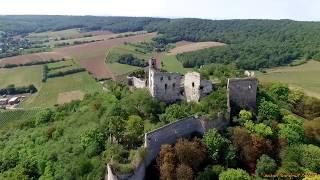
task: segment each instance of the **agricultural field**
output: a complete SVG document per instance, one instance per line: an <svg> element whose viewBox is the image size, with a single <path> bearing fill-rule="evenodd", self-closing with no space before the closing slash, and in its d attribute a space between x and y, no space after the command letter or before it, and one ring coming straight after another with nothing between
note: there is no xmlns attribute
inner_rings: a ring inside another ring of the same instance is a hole
<svg viewBox="0 0 320 180"><path fill-rule="evenodd" d="M47 64L49 69L49 73L55 73L60 71L61 72L77 68L80 68L80 65L73 61L75 60L72 59L70 60L62 61L53 63L49 63Z"/></svg>
<svg viewBox="0 0 320 180"><path fill-rule="evenodd" d="M295 88L302 88L305 92L307 95L315 97L320 98L320 62L316 61L310 61L306 63L298 66L292 66L275 68L267 70L267 72L266 73L256 72L257 77L262 83L279 82L285 83L289 85L290 87Z"/></svg>
<svg viewBox="0 0 320 180"><path fill-rule="evenodd" d="M53 44L58 42L63 41L63 39L67 40L72 39L76 39L91 36L109 35L113 34L112 32L108 31L99 31L83 32L78 28L74 28L76 29L70 29L58 31L52 31L37 33L33 33L29 34L26 38L31 41L33 42L44 41L50 41L45 44Z"/></svg>
<svg viewBox="0 0 320 180"><path fill-rule="evenodd" d="M8 86L9 85L13 84L18 87L21 86L26 86L32 84L34 84L38 89L41 87L42 81L41 83L42 75L42 65L35 65L31 66L27 66L11 68L7 69L8 68L0 68L0 88L3 88Z"/></svg>
<svg viewBox="0 0 320 180"><path fill-rule="evenodd" d="M142 31L140 32L130 32L115 34L111 32L107 31L93 31L91 35L91 32L82 33L82 35L81 37L73 38L63 40L52 41L45 43L44 44L44 45L52 47L54 47L59 44L66 43L72 45L76 42L84 42L97 41L101 41L118 38L131 36L146 33Z"/></svg>
<svg viewBox="0 0 320 180"><path fill-rule="evenodd" d="M40 88L39 92L33 95L27 99L22 103L22 107L28 108L33 107L46 107L55 105L55 104L68 102L75 99L74 97L76 96L81 99L83 97L80 94L90 93L102 91L102 86L98 83L86 72L77 73L61 77L49 78L46 83L42 83L41 90ZM70 97L70 99L66 99L63 101L61 101L61 97ZM76 95L74 95L74 91L77 91ZM58 101L60 95L59 103Z"/></svg>
<svg viewBox="0 0 320 180"><path fill-rule="evenodd" d="M184 41L180 43L178 43L176 48L174 48L169 51L169 55L175 55L187 52L195 51L212 47L217 47L226 45L226 44L218 42L211 42L213 41L207 42L190 42Z"/></svg>
<svg viewBox="0 0 320 180"><path fill-rule="evenodd" d="M56 60L57 61L63 59L63 58L67 59L70 57L58 52L42 52L40 53L36 53L24 55L17 56L5 58L0 59L0 67L4 67L7 64L13 64L18 65L35 62L40 62L52 60Z"/></svg>
<svg viewBox="0 0 320 180"><path fill-rule="evenodd" d="M109 63L107 64L109 68L114 76L118 76L126 74L132 72L136 70L141 69L140 67L128 65L127 64L113 63Z"/></svg>
<svg viewBox="0 0 320 180"><path fill-rule="evenodd" d="M156 33L149 33L145 34L141 34L127 37L113 39L78 45L61 48L54 49L54 51L71 57L81 64L81 66L85 68L98 80L103 79L110 79L114 77L110 69L105 62L107 50L107 48L110 48L122 45L126 42L135 42L144 41L155 37Z"/></svg>
<svg viewBox="0 0 320 180"><path fill-rule="evenodd" d="M176 72L184 74L189 71L191 71L194 69L190 68L184 68L181 62L177 60L176 56L174 55L166 55L161 58L163 69L168 71L169 72Z"/></svg>

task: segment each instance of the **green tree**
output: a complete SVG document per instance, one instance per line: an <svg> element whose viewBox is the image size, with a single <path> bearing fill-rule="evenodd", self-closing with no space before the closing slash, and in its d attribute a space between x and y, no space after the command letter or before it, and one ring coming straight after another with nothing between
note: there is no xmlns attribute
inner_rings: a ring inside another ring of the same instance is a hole
<svg viewBox="0 0 320 180"><path fill-rule="evenodd" d="M228 169L227 170L222 172L219 176L219 180L249 180L251 179L249 174L245 171L241 169L230 169L232 168Z"/></svg>
<svg viewBox="0 0 320 180"><path fill-rule="evenodd" d="M311 145L304 145L303 150L304 150L302 155L301 164L305 167L309 169L311 171L315 173L320 173L320 148L314 145L310 144Z"/></svg>
<svg viewBox="0 0 320 180"><path fill-rule="evenodd" d="M226 147L227 141L228 140L223 137L222 137L216 129L210 129L209 131L205 133L203 139L204 143L208 146L209 151L209 155L213 161L218 161L224 150L223 148Z"/></svg>
<svg viewBox="0 0 320 180"><path fill-rule="evenodd" d="M83 133L82 133L80 138L81 144L84 148L88 147L90 144L95 143L100 144L98 145L103 146L104 140L104 138L103 133L102 133L97 129L89 129L87 130Z"/></svg>
<svg viewBox="0 0 320 180"><path fill-rule="evenodd" d="M54 115L54 112L50 109L46 109L42 111L40 111L37 115L37 116L35 120L35 124L38 125L44 123L46 123L52 120Z"/></svg>
<svg viewBox="0 0 320 180"><path fill-rule="evenodd" d="M109 139L109 140L113 141L114 140L119 141L123 137L123 133L125 129L125 123L122 117L118 116L105 116L104 119L104 127L105 133Z"/></svg>
<svg viewBox="0 0 320 180"><path fill-rule="evenodd" d="M166 108L165 113L160 116L160 120L163 122L168 123L173 122L179 119L190 116L191 114L190 109L185 105L173 104Z"/></svg>
<svg viewBox="0 0 320 180"><path fill-rule="evenodd" d="M262 177L267 174L274 174L276 172L277 168L277 164L276 164L275 160L264 154L257 160L256 170L256 174L261 177Z"/></svg>
<svg viewBox="0 0 320 180"><path fill-rule="evenodd" d="M144 128L144 123L140 116L134 115L131 116L129 116L129 118L127 122L126 121L125 131L126 129L126 134L129 138L132 143L139 141L139 138L142 134L143 136Z"/></svg>
<svg viewBox="0 0 320 180"><path fill-rule="evenodd" d="M239 113L240 122L243 123L245 123L247 121L252 120L252 116L253 117L251 112L246 110L241 110Z"/></svg>
<svg viewBox="0 0 320 180"><path fill-rule="evenodd" d="M271 127L268 126L262 123L260 123L256 124L251 121L246 121L244 124L244 125L250 132L255 133L263 137L269 137L273 135L273 133Z"/></svg>
<svg viewBox="0 0 320 180"><path fill-rule="evenodd" d="M270 92L272 96L276 98L278 100L286 102L288 101L289 91L288 85L287 85L280 83L274 83L274 85L273 83L269 89Z"/></svg>
<svg viewBox="0 0 320 180"><path fill-rule="evenodd" d="M288 115L283 117L283 122L285 123L281 123L278 125L279 129L279 137L285 139L286 139L289 144L295 144L300 143L304 141L304 136L303 121L293 115Z"/></svg>
<svg viewBox="0 0 320 180"><path fill-rule="evenodd" d="M264 122L266 124L270 125L272 120L278 120L280 117L280 111L278 105L275 104L270 101L268 101L262 100L258 108L258 117L259 121Z"/></svg>

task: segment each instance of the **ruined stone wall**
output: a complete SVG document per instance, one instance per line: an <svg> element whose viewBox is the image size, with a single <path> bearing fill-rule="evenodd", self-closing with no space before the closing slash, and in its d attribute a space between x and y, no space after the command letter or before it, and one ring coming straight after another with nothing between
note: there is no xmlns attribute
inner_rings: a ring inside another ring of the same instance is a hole
<svg viewBox="0 0 320 180"><path fill-rule="evenodd" d="M213 86L211 81L207 80L201 80L200 93L201 95L199 96L203 97L209 95L213 90Z"/></svg>
<svg viewBox="0 0 320 180"><path fill-rule="evenodd" d="M184 89L185 97L187 102L198 102L200 98L201 93L200 92L201 81L200 74L196 72L191 72L186 74L185 73L184 80Z"/></svg>
<svg viewBox="0 0 320 180"><path fill-rule="evenodd" d="M127 77L129 83L128 83L129 85L134 87L137 88L143 88L147 87L147 81L145 79L141 79L136 77Z"/></svg>
<svg viewBox="0 0 320 180"><path fill-rule="evenodd" d="M149 90L152 96L163 102L174 102L178 100L181 100L181 92L180 94L181 88L180 89L181 82L181 75L177 73L169 73L161 72L154 70L149 70Z"/></svg>
<svg viewBox="0 0 320 180"><path fill-rule="evenodd" d="M258 82L256 78L244 78L240 79L228 79L228 105L230 116L231 117L238 115L239 111L243 109L249 110L253 112L257 111L256 110L256 104L257 90Z"/></svg>
<svg viewBox="0 0 320 180"><path fill-rule="evenodd" d="M157 156L160 151L161 145L166 144L173 144L180 138L186 138L190 137L194 133L198 133L203 134L207 131L212 128L217 128L215 129L221 130L227 127L229 123L228 121L224 119L223 114L219 114L218 118L214 120L209 120L205 117L190 117L182 119L176 122L172 123L150 132L145 134L145 141L144 145L147 150L147 155L143 161L139 165L130 176L126 176L126 178L121 178L121 176L118 176L118 179L143 180L145 176L146 169ZM116 180L115 177L117 177L112 171L109 167L107 172L109 175L107 180Z"/></svg>

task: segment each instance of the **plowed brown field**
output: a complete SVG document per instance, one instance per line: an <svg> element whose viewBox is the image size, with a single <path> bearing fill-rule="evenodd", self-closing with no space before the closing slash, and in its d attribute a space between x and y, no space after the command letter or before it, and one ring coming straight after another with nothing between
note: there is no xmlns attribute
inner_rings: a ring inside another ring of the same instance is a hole
<svg viewBox="0 0 320 180"><path fill-rule="evenodd" d="M7 64L24 64L32 62L46 61L51 60L59 60L63 58L68 58L68 56L66 55L62 55L61 53L57 52L43 52L41 53L37 53L24 55L12 57L0 59L0 67L2 67Z"/></svg>

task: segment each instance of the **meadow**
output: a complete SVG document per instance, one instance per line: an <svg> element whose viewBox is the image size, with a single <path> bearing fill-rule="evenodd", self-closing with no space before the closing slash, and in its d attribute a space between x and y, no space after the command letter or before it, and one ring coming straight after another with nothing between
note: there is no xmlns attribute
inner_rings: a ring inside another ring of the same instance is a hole
<svg viewBox="0 0 320 180"><path fill-rule="evenodd" d="M256 75L257 77L262 83L279 82L288 84L291 88L300 88L304 90L306 94L315 97L320 98L320 62L316 61L310 61L306 63L298 66L293 66L274 68L270 69L265 73L257 72Z"/></svg>
<svg viewBox="0 0 320 180"><path fill-rule="evenodd" d="M33 84L38 88L40 88L42 83L41 84L42 72L42 65L36 65L32 66L28 66L12 68L9 69L5 68L0 68L0 88L3 88L8 86L9 85L13 84L18 87L19 86L26 86L32 84Z"/></svg>
<svg viewBox="0 0 320 180"><path fill-rule="evenodd" d="M184 68L181 62L177 60L176 56L174 55L166 55L161 58L161 59L163 66L162 68L165 70L167 70L169 72L176 72L184 74L189 71L191 71L194 69L192 68Z"/></svg>
<svg viewBox="0 0 320 180"><path fill-rule="evenodd" d="M33 95L26 100L22 103L22 107L28 108L33 107L45 107L52 106L58 103L58 99L59 95L66 95L65 93L73 94L75 91L85 93L90 93L102 91L102 86L98 83L86 72L82 72L73 74L61 77L49 78L46 83L43 83L39 92ZM64 102L68 102L67 100Z"/></svg>

